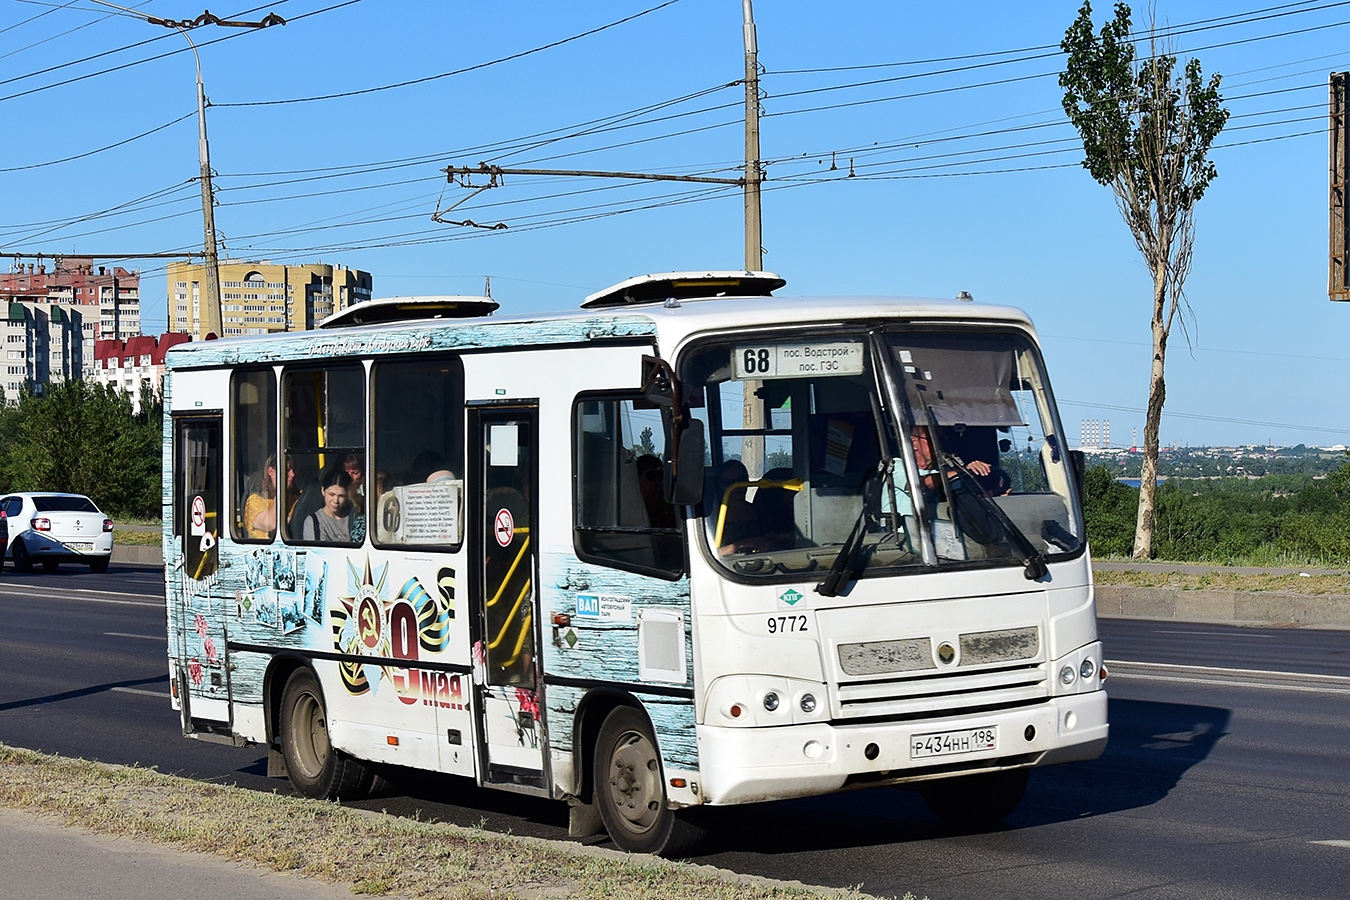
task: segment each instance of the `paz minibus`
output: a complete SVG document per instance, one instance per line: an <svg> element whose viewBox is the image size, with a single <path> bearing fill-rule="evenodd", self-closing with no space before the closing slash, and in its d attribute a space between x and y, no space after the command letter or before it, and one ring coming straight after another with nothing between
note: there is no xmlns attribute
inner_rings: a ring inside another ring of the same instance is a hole
<svg viewBox="0 0 1350 900"><path fill-rule="evenodd" d="M312 798L359 799L389 766L462 775L478 784L568 802L573 834L607 833L623 850L682 854L699 831L691 809L900 785L915 788L938 817L965 824L998 821L1020 802L1031 767L1099 756L1108 737L1107 706L1081 500L1081 455L1069 449L1029 319L1016 309L958 300L774 296L785 281L765 271L643 275L588 297L577 312L500 317L491 298L398 298L357 303L312 331L187 343L169 351L165 376L164 537L171 690L186 736L269 749L269 770Z"/></svg>

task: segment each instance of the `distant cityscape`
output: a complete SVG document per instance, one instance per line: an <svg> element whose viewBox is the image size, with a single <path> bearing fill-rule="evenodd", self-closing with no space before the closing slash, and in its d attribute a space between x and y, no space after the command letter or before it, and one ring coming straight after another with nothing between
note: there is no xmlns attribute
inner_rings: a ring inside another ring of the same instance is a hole
<svg viewBox="0 0 1350 900"><path fill-rule="evenodd" d="M1228 477L1251 478L1286 474L1322 477L1349 461L1347 445L1309 446L1302 443L1290 446L1267 443L1226 446L1167 446L1160 448L1159 477L1184 477L1207 478ZM1089 466L1103 465L1114 470L1120 479L1139 475L1142 462L1142 448L1137 441L1137 434L1132 433L1130 445L1112 445L1110 423L1106 420L1082 420L1079 449L1087 456Z"/></svg>

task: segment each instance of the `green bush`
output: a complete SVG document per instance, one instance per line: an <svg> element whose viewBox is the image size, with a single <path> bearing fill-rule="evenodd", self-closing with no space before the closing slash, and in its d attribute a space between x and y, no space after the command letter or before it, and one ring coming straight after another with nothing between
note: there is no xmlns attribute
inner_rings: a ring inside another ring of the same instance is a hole
<svg viewBox="0 0 1350 900"><path fill-rule="evenodd" d="M141 412L136 413L128 396L82 380L45 385L41 396L26 388L17 405L0 407L0 484L8 491L61 491L88 495L107 513L115 517L149 518L159 514L161 506L161 474L162 404L147 391L141 398Z"/></svg>

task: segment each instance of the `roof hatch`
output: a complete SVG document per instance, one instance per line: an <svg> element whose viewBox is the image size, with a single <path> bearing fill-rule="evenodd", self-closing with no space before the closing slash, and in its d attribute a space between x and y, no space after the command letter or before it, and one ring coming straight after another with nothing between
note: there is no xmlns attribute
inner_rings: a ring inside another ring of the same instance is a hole
<svg viewBox="0 0 1350 900"><path fill-rule="evenodd" d="M318 327L325 329L408 321L481 317L491 315L500 305L489 297L477 296L420 296L375 299L354 304L326 318Z"/></svg>
<svg viewBox="0 0 1350 900"><path fill-rule="evenodd" d="M607 308L659 302L667 300L710 299L729 296L746 297L766 297L786 284L786 280L774 272L741 271L677 272L637 276L588 296L580 307L587 309Z"/></svg>

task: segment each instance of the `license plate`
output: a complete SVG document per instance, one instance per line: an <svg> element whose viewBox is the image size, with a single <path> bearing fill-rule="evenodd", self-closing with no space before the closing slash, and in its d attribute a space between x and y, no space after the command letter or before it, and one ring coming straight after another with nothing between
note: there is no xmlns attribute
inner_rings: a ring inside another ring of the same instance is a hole
<svg viewBox="0 0 1350 900"><path fill-rule="evenodd" d="M997 749L998 735L997 725L968 729L915 735L910 738L911 759L956 755Z"/></svg>
<svg viewBox="0 0 1350 900"><path fill-rule="evenodd" d="M67 542L66 545L69 549L81 551L91 551L93 548L93 542Z"/></svg>

